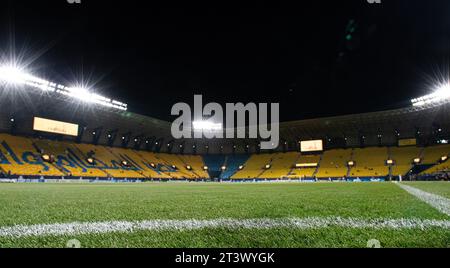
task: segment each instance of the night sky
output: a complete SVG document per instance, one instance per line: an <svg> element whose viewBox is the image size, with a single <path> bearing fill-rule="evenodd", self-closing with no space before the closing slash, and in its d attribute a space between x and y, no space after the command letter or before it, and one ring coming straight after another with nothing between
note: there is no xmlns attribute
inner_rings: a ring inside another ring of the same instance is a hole
<svg viewBox="0 0 450 268"><path fill-rule="evenodd" d="M434 79L448 76L450 57L450 0L382 0L382 4L368 4L366 0L324 1L297 1L293 4L264 5L261 1L250 2L246 5L224 2L216 6L183 2L167 2L168 6L145 5L143 1L95 1L81 0L82 4L68 4L66 0L40 1L2 1L0 17L0 46L3 57L14 47L15 54L32 61L29 67L37 75L68 85L83 80L102 94L128 103L131 111L170 121L170 106L179 101L192 103L194 93L203 94L207 102L280 102L282 121L373 111L406 106L411 98L429 93Z"/></svg>

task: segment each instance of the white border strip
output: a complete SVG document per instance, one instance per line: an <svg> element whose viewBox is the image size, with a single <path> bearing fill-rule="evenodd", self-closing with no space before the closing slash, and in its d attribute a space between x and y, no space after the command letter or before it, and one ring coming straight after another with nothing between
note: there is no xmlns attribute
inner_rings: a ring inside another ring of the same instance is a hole
<svg viewBox="0 0 450 268"><path fill-rule="evenodd" d="M435 208L448 216L450 216L450 199L448 199L439 195L434 194L423 191L416 188L399 183L397 185L412 195L424 202Z"/></svg>
<svg viewBox="0 0 450 268"><path fill-rule="evenodd" d="M128 221L80 222L48 224L26 225L19 225L7 227L0 227L0 237L10 237L14 238L34 236L97 234L116 232L121 232L126 233L145 230L150 231L172 230L177 231L195 230L207 228L224 228L236 230L241 229L262 229L283 228L306 229L318 229L332 227L338 227L358 229L420 229L439 228L450 229L450 220L414 219L376 219L368 220L352 218L328 217L310 217L308 218L292 218L270 219L266 218L256 219L222 219L200 220L191 219L185 220L162 220Z"/></svg>

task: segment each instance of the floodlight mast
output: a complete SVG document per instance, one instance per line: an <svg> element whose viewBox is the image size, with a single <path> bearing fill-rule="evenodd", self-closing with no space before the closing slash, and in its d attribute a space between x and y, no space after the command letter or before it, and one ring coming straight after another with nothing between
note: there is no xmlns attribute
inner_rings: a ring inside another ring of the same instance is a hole
<svg viewBox="0 0 450 268"><path fill-rule="evenodd" d="M93 103L115 109L126 111L127 109L127 104L125 103L110 99L92 92L86 88L78 87L69 87L45 80L27 73L23 68L15 67L11 65L7 65L3 66L0 66L0 81L10 85L25 85L42 90L42 91L51 92L67 96L88 103Z"/></svg>

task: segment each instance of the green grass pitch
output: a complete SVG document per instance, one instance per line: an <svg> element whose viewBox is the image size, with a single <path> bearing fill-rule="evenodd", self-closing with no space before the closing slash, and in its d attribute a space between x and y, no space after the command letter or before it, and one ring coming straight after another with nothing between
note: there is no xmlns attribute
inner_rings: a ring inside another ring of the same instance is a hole
<svg viewBox="0 0 450 268"><path fill-rule="evenodd" d="M411 218L420 219L450 220L450 217L442 213L411 195L393 183L314 183L310 184L292 183L229 184L225 183L157 183L123 184L64 183L54 184L0 184L0 228L7 226L80 222L93 222L119 220L134 221L160 219L180 220L195 219L199 220L225 218L235 219L331 217L370 219L386 218L393 219ZM318 229L275 228L265 229L244 229L210 228L195 230L176 230L121 232L95 234L16 237L0 236L0 247L65 247L68 240L78 239L83 247L283 247L366 247L368 239L378 239L383 247L450 247L450 230L445 228L413 229L356 229L334 226ZM408 185L449 198L450 183L414 183Z"/></svg>

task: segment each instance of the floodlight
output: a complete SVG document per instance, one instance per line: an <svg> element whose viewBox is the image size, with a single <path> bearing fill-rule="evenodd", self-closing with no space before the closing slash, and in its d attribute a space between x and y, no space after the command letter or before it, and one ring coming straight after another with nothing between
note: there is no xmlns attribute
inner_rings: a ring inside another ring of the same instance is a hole
<svg viewBox="0 0 450 268"><path fill-rule="evenodd" d="M355 166L355 162L353 161L348 161L347 164L350 168L351 167Z"/></svg>
<svg viewBox="0 0 450 268"><path fill-rule="evenodd" d="M16 84L22 84L26 82L29 75L20 68L11 66L3 66L1 67L0 68L0 80L1 80L7 83Z"/></svg>
<svg viewBox="0 0 450 268"><path fill-rule="evenodd" d="M438 88L432 93L428 95L414 99L411 100L413 106L425 106L423 105L438 103L443 101L450 100L450 82L446 82L436 87Z"/></svg>
<svg viewBox="0 0 450 268"><path fill-rule="evenodd" d="M24 69L13 64L8 64L6 65L0 66L0 81L9 84L17 85L21 84L44 91L53 92L77 99L89 103L93 103L108 107L126 111L127 109L127 104L104 97L92 92L86 88L77 86L71 87L67 87L63 85L48 81L32 75L26 72Z"/></svg>
<svg viewBox="0 0 450 268"><path fill-rule="evenodd" d="M205 171L208 170L208 166L203 166L203 168Z"/></svg>
<svg viewBox="0 0 450 268"><path fill-rule="evenodd" d="M237 168L240 170L244 169L245 166L243 165L241 165Z"/></svg>
<svg viewBox="0 0 450 268"><path fill-rule="evenodd" d="M271 167L270 163L269 165L268 163L266 166L265 164L265 169L270 169Z"/></svg>
<svg viewBox="0 0 450 268"><path fill-rule="evenodd" d="M192 170L192 167L189 165L187 165L186 168L188 170Z"/></svg>
<svg viewBox="0 0 450 268"><path fill-rule="evenodd" d="M87 162L92 165L95 165L95 159L91 157L90 157L86 159Z"/></svg>
<svg viewBox="0 0 450 268"><path fill-rule="evenodd" d="M195 121L194 120L193 125L194 130L203 130L214 131L218 131L222 130L222 124L220 123L215 123L207 121Z"/></svg>
<svg viewBox="0 0 450 268"><path fill-rule="evenodd" d="M390 159L389 158L386 162L386 165L394 165L394 160Z"/></svg>
<svg viewBox="0 0 450 268"><path fill-rule="evenodd" d="M68 95L75 98L85 102L94 102L93 96L92 95L89 91L88 89L81 87L70 87L66 89L68 90L68 92L67 96Z"/></svg>
<svg viewBox="0 0 450 268"><path fill-rule="evenodd" d="M223 171L226 170L227 167L226 166L222 166L221 168Z"/></svg>
<svg viewBox="0 0 450 268"><path fill-rule="evenodd" d="M448 160L448 156L446 155L441 157L441 162L444 162Z"/></svg>
<svg viewBox="0 0 450 268"><path fill-rule="evenodd" d="M46 161L47 162L51 161L50 160L50 156L47 154L43 154L42 156L42 160Z"/></svg>
<svg viewBox="0 0 450 268"><path fill-rule="evenodd" d="M420 158L415 158L413 161L414 164L420 164L422 161L422 159Z"/></svg>
<svg viewBox="0 0 450 268"><path fill-rule="evenodd" d="M44 162L53 163L55 159L56 158L52 155L46 154L42 154L41 157Z"/></svg>

